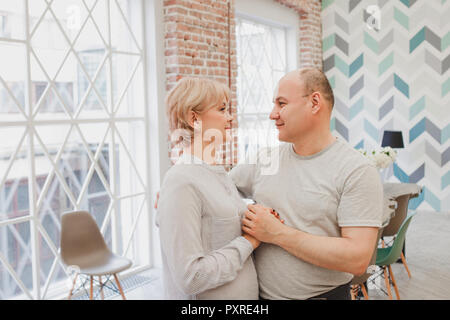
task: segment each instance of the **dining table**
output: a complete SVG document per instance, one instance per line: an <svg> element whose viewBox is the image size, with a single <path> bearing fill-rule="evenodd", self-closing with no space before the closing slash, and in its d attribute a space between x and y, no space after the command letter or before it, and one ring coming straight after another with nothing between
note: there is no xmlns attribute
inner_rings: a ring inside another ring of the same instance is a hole
<svg viewBox="0 0 450 320"><path fill-rule="evenodd" d="M422 191L422 187L416 184L412 183L383 183L383 189L385 196L396 199L397 197L409 194L410 198L414 198L419 196L419 195Z"/></svg>
<svg viewBox="0 0 450 320"><path fill-rule="evenodd" d="M396 199L386 194L384 194L383 201L383 216L381 228L382 228L386 227L389 223L391 218L395 215L395 209L397 208L397 204Z"/></svg>

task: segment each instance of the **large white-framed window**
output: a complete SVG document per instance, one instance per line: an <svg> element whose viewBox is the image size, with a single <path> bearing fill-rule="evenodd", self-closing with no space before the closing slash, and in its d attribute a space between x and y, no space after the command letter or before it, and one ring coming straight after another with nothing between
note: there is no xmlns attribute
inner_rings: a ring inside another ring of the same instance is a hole
<svg viewBox="0 0 450 320"><path fill-rule="evenodd" d="M272 0L260 0L252 1L236 0L236 24L237 58L238 69L237 86L238 107L237 112L238 126L238 151L239 163L252 159L257 150L263 147L276 146L278 142L276 129L269 116L273 106L273 96L276 85L280 78L289 71L298 68L298 44L299 18L297 14L290 9Z"/></svg>
<svg viewBox="0 0 450 320"><path fill-rule="evenodd" d="M146 269L153 265L152 197L151 186L157 184L150 177L155 165L150 158L151 148L150 136L155 122L150 120L148 88L152 88L147 77L150 60L147 52L148 34L146 23L148 8L144 0L19 0L0 2L1 24L5 26L0 34L0 299L47 299L66 292L68 275L59 255L60 219L63 211L88 210L94 217L112 251L131 259L134 263L128 274Z"/></svg>

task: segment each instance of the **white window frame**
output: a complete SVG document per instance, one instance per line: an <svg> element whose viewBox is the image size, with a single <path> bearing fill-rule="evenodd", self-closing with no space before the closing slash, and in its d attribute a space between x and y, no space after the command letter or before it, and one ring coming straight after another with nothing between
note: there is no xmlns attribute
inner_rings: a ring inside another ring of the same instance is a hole
<svg viewBox="0 0 450 320"><path fill-rule="evenodd" d="M300 25L298 13L291 9L273 0L254 0L250 1L244 0L236 0L235 4L236 8L236 19L240 18L257 23L276 28L284 29L286 33L286 72L298 69L300 62L299 46L300 32L299 27ZM239 154L239 162L246 161L253 161L252 149L245 154ZM269 92L267 96L272 97L273 92ZM239 107L236 114L239 119ZM238 86L238 96L240 89ZM241 150L240 145L237 150ZM270 110L266 113L269 114Z"/></svg>
<svg viewBox="0 0 450 320"><path fill-rule="evenodd" d="M250 1L246 0L236 0L235 5L236 13L236 17L240 17L244 18L265 24L281 27L287 29L287 46L286 50L287 54L287 68L289 71L297 69L300 64L299 57L300 57L299 50L300 47L299 42L300 35L299 30L300 26L299 19L299 15L294 10L272 0L254 0Z"/></svg>
<svg viewBox="0 0 450 320"><path fill-rule="evenodd" d="M142 37L142 43L139 55L142 64L144 79L144 117L121 117L123 121L142 121L145 128L145 156L147 161L146 176L142 177L145 183L144 197L148 215L141 212L139 217L148 223L144 240L149 242L148 264L122 272L121 278L129 276L161 265L159 239L155 225L153 203L156 193L159 189L160 179L168 168L170 163L168 155L167 130L165 123L165 116L158 106L163 105L165 92L163 0L142 0L138 1L132 0L130 3L131 15L139 15L142 22L142 28L139 32ZM38 238L39 234L51 242L39 222L36 207L36 187L34 183L36 176L36 169L34 165L34 146L38 144L32 130L27 129L28 133L28 142L29 172L28 176L29 190L29 199L35 199L30 204L29 215L15 219L0 221L0 226L4 226L29 221L31 231L30 238L33 269L33 290L28 290L17 275L4 256L0 252L0 262L23 291L23 295L14 298L45 299L65 298L67 294L67 287L62 285L54 290L49 289L49 280L44 287L41 286L40 261ZM30 19L28 17L29 0L22 0L25 18L25 39L0 38L3 43L20 43L25 46L27 61L25 84L27 93L31 91L30 58L32 54ZM7 122L0 119L0 127L22 126L32 128L35 124L31 120ZM33 114L33 105L30 94L26 94L24 110L28 110L28 114ZM43 122L59 123L59 120L35 120L37 124ZM60 259L59 252L56 248L51 248L57 261ZM99 0L106 1L110 6L115 0ZM137 224L127 226L134 231ZM133 234L124 236L131 241ZM116 240L117 234L113 234L113 244ZM110 168L110 172L114 172L115 168ZM129 247L125 241L123 247ZM109 154L114 157L115 151ZM48 4L54 0L46 0ZM71 123L79 121L71 119ZM111 145L115 145L114 141L110 141ZM66 119L60 122L65 123Z"/></svg>

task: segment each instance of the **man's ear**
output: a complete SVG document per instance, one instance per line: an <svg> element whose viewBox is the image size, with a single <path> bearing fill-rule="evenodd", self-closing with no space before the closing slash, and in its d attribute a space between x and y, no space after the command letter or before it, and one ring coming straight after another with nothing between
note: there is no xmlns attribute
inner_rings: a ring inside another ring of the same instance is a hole
<svg viewBox="0 0 450 320"><path fill-rule="evenodd" d="M313 103L312 110L314 114L318 112L320 109L320 101L321 97L319 92L316 92L312 94L312 101Z"/></svg>

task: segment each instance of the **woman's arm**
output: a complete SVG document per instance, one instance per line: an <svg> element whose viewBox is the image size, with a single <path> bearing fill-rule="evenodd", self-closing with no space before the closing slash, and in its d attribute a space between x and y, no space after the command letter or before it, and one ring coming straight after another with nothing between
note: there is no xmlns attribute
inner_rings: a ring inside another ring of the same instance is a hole
<svg viewBox="0 0 450 320"><path fill-rule="evenodd" d="M171 274L181 290L187 295L193 295L217 287L235 279L239 271L253 250L252 244L242 236L238 237L220 249L206 253L201 240L201 223L202 199L198 196L197 191L191 184L185 183L172 179L161 189L158 212L162 253L166 258Z"/></svg>

